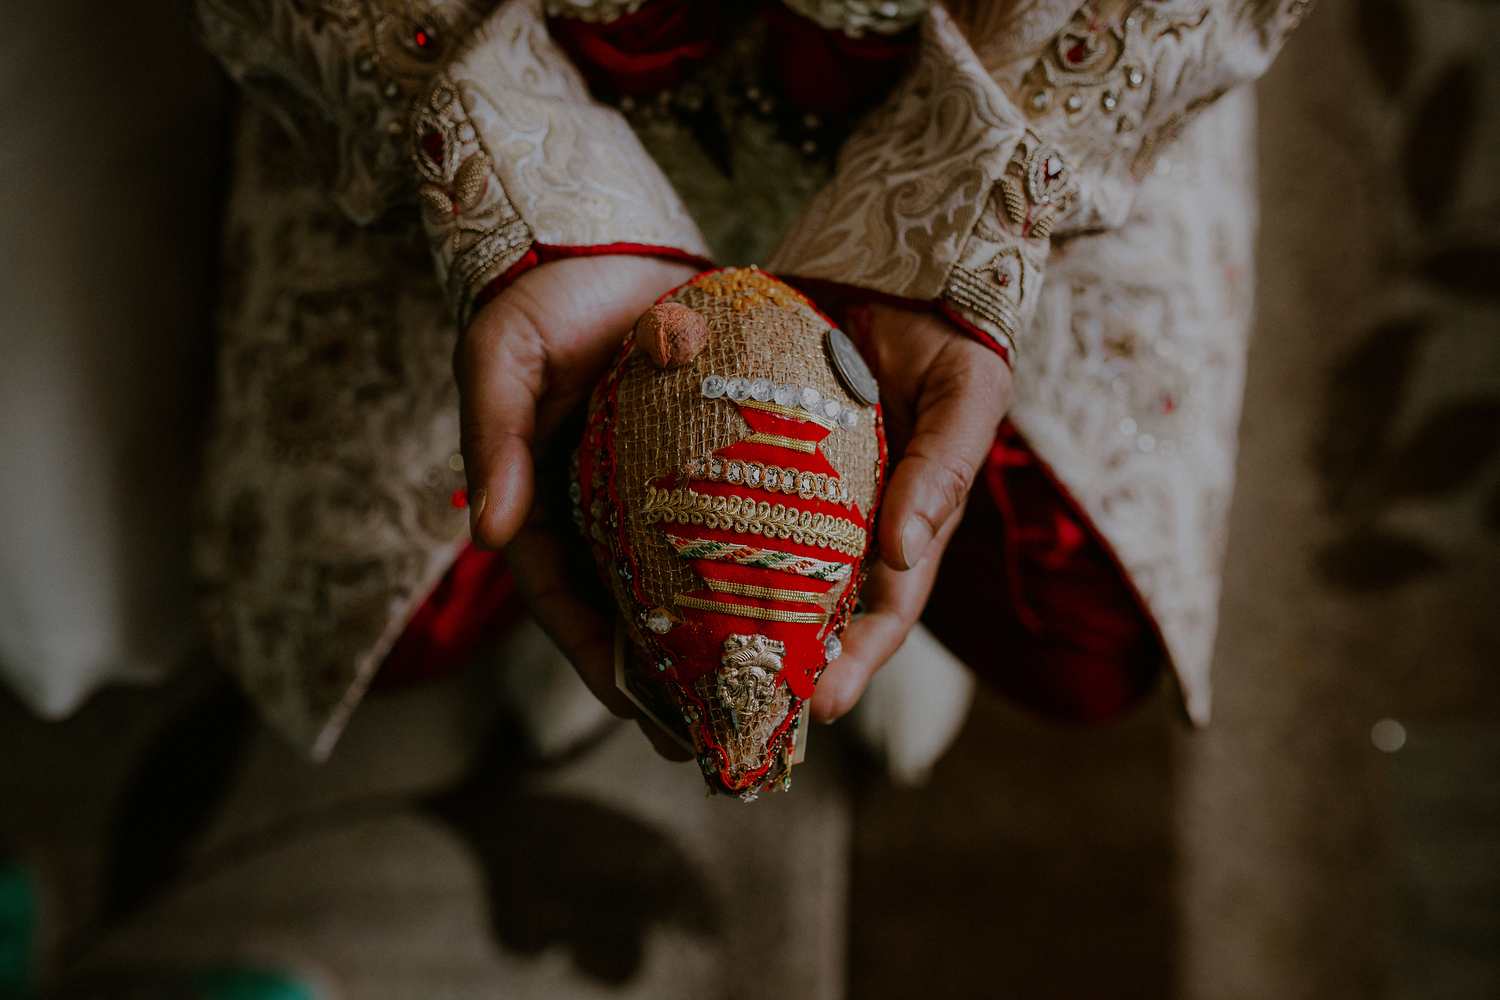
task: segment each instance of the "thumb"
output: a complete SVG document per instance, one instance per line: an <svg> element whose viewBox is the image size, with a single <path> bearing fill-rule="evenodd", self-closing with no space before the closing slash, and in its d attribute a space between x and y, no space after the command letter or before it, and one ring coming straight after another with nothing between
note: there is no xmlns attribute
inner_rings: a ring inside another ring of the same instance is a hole
<svg viewBox="0 0 1500 1000"><path fill-rule="evenodd" d="M545 353L536 327L525 312L503 296L483 306L459 341L455 356L455 374L460 392L460 432L469 503L471 539L483 549L501 549L515 537L524 523L535 493L533 450L536 432L536 409L545 373Z"/></svg>
<svg viewBox="0 0 1500 1000"><path fill-rule="evenodd" d="M920 563L941 528L964 506L975 476L992 444L1007 403L1010 389L1010 370L998 356L981 345L956 335L948 336L920 380L912 436L890 480L881 508L878 538L882 560L894 569L906 570ZM934 317L923 317L926 322L942 323Z"/></svg>

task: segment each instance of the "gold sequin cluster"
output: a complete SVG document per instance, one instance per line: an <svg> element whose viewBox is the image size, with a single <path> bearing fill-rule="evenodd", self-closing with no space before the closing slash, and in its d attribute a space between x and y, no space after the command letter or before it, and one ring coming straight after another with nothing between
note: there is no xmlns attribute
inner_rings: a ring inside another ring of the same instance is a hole
<svg viewBox="0 0 1500 1000"><path fill-rule="evenodd" d="M796 543L830 549L856 558L865 551L865 530L849 520L738 496L721 496L700 494L688 489L661 490L648 486L646 498L639 515L644 523L663 522L702 526L780 539L788 539Z"/></svg>
<svg viewBox="0 0 1500 1000"><path fill-rule="evenodd" d="M782 308L793 309L804 304L804 299L794 291L754 266L746 268L734 268L704 273L694 280L693 286L714 297L729 297L732 308L741 311L769 303Z"/></svg>

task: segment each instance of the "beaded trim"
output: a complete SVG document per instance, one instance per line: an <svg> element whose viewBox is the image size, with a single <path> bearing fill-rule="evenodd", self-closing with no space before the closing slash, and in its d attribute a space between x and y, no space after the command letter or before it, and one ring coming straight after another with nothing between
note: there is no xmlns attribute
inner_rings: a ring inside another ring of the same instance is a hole
<svg viewBox="0 0 1500 1000"><path fill-rule="evenodd" d="M807 454L813 454L817 449L817 442L780 435L758 432L749 435L743 440L747 443L759 444L783 448Z"/></svg>
<svg viewBox="0 0 1500 1000"><path fill-rule="evenodd" d="M752 399L738 401L741 406L775 414L784 417L805 422L811 422L831 431L837 428L836 419L829 419L821 415L790 406L784 406L774 402L762 402Z"/></svg>
<svg viewBox="0 0 1500 1000"><path fill-rule="evenodd" d="M844 406L836 400L822 397L818 389L787 384L778 384L767 378L750 379L739 376L728 377L710 374L701 384L702 395L710 400L726 397L735 402L795 419L813 420L830 429L836 425L844 429L852 429L858 425L859 416L856 410Z"/></svg>
<svg viewBox="0 0 1500 1000"><path fill-rule="evenodd" d="M850 564L827 561L808 556L713 539L689 538L667 533L668 541L682 558L729 562L751 567L775 570L827 582L839 582L848 578L853 570Z"/></svg>
<svg viewBox="0 0 1500 1000"><path fill-rule="evenodd" d="M731 460L712 455L701 459L689 459L682 472L692 479L732 483L766 491L794 494L805 500L817 499L850 507L853 502L846 485L836 476L784 468L755 461Z"/></svg>
<svg viewBox="0 0 1500 1000"><path fill-rule="evenodd" d="M673 601L680 607L713 612L754 619L799 624L825 624L830 616L825 612L805 612L787 611L756 606L735 604L704 599L678 594Z"/></svg>
<svg viewBox="0 0 1500 1000"><path fill-rule="evenodd" d="M796 603L819 604L819 595L803 591L796 591L706 578L706 583L711 590L737 596Z"/></svg>
<svg viewBox="0 0 1500 1000"><path fill-rule="evenodd" d="M865 550L866 530L849 520L738 496L722 496L699 494L689 489L662 490L649 486L639 516L645 523L663 521L761 535L834 550L857 558Z"/></svg>

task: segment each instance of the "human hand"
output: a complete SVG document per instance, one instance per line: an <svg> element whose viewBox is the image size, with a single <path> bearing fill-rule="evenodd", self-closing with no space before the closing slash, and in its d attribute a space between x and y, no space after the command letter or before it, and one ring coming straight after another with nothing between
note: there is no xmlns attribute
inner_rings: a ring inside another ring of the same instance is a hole
<svg viewBox="0 0 1500 1000"><path fill-rule="evenodd" d="M614 684L614 624L572 591L564 575L564 549L551 532L536 493L535 466L560 422L589 394L639 316L659 298L697 273L694 267L653 258L623 255L573 258L543 264L526 272L478 312L458 342L454 366L460 392L461 445L467 481L472 539L483 549L503 549L526 606L573 664L594 695L619 718L638 718L638 710ZM640 717L641 727L663 756L684 761L691 756L655 725Z"/></svg>
<svg viewBox="0 0 1500 1000"><path fill-rule="evenodd" d="M999 356L934 314L871 303L850 308L843 317L843 327L860 348L879 381L888 444L894 465L876 523L879 558L861 591L867 614L850 624L842 634L843 653L826 668L811 700L812 719L829 723L852 709L875 671L898 649L924 608L946 545L961 518L970 488L990 448L1010 400L1011 371Z"/></svg>

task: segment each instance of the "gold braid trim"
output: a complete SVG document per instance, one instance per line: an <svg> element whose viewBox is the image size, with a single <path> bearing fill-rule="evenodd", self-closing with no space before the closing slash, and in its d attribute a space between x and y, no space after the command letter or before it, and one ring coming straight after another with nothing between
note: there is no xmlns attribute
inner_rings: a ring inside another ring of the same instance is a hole
<svg viewBox="0 0 1500 1000"><path fill-rule="evenodd" d="M684 595L677 595L674 600L675 604L681 607L761 620L801 624L825 624L829 614L821 612L793 612L748 605L740 605L702 599Z"/></svg>
<svg viewBox="0 0 1500 1000"><path fill-rule="evenodd" d="M737 405L773 413L791 419L815 423L831 431L836 429L837 425L832 421L826 418L799 407L784 406L774 402L763 402L752 399L737 401Z"/></svg>
<svg viewBox="0 0 1500 1000"><path fill-rule="evenodd" d="M706 579L706 583L711 590L738 596L796 603L818 604L820 595L814 593L776 588L711 579Z"/></svg>
<svg viewBox="0 0 1500 1000"><path fill-rule="evenodd" d="M817 442L766 433L752 433L743 440L749 443L769 445L808 454L815 452L817 448Z"/></svg>
<svg viewBox="0 0 1500 1000"><path fill-rule="evenodd" d="M789 539L796 543L831 549L857 558L865 550L866 534L863 528L848 520L745 497L704 495L685 488L666 491L648 485L645 503L638 516L646 523L663 522L702 526L781 539Z"/></svg>

